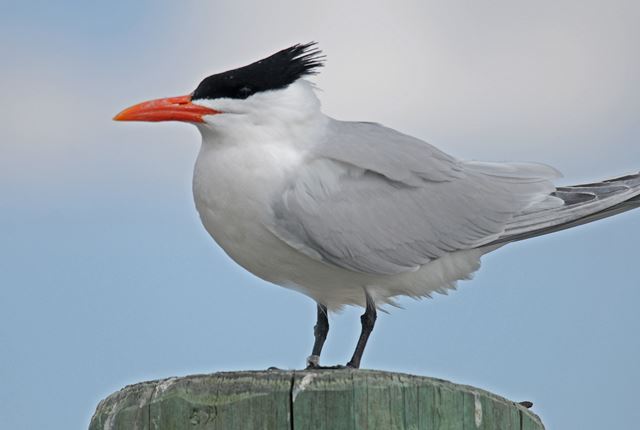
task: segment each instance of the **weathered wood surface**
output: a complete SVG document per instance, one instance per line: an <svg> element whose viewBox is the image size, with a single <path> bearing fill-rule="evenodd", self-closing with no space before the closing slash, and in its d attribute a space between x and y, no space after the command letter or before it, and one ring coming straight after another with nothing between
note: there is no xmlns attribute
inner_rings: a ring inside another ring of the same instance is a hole
<svg viewBox="0 0 640 430"><path fill-rule="evenodd" d="M281 371L277 370L218 373L209 375L198 375L140 383L126 387L100 402L90 424L90 430L216 430L287 429L332 430L381 429L470 430L475 429L498 430L539 430L545 428L538 417L520 405L480 389L431 378L394 373L362 370Z"/></svg>

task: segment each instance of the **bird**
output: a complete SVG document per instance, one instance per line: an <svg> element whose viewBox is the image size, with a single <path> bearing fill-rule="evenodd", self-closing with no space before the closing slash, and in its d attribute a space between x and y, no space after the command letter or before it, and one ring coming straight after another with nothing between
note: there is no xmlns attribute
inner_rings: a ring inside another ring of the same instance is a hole
<svg viewBox="0 0 640 430"><path fill-rule="evenodd" d="M479 269L482 256L510 243L570 228L640 207L640 172L586 184L556 187L553 181L562 176L558 170L545 164L524 162L488 162L457 159L424 141L374 122L339 121L323 113L312 78L325 64L326 58L315 42L296 44L248 65L205 77L189 95L152 100L131 106L113 117L118 121L177 121L195 124L203 138L195 164L192 184L195 206L205 229L234 262L265 281L303 293L317 302L313 349L305 362L308 369L321 369L320 357L329 329L328 314L348 306L362 306L361 331L347 368L359 368L366 345L379 313L402 297L423 298L455 288L457 281L468 279Z"/></svg>

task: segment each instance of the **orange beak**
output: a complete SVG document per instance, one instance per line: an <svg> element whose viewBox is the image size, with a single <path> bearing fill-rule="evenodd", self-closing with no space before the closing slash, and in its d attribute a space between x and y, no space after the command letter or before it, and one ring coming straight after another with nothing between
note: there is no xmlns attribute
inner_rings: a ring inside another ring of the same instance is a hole
<svg viewBox="0 0 640 430"><path fill-rule="evenodd" d="M177 121L197 123L203 122L203 115L212 115L222 113L213 109L193 104L191 101L191 94L185 96L173 97L153 100L137 104L126 109L116 115L113 119L117 121L145 121L149 122L170 121Z"/></svg>

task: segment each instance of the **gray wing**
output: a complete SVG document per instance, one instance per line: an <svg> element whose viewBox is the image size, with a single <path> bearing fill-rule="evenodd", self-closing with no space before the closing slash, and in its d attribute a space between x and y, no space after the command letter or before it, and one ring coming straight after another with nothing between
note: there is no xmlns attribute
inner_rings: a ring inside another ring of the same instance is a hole
<svg viewBox="0 0 640 430"><path fill-rule="evenodd" d="M523 212L516 215L507 225L504 232L494 243L499 244L517 241L551 233L591 222L631 210L640 207L640 172L599 182L571 186L559 187L552 195L562 200L562 205L549 208L543 208L536 205Z"/></svg>
<svg viewBox="0 0 640 430"><path fill-rule="evenodd" d="M548 196L556 189L548 180L558 176L557 171L547 166L532 164L502 164L459 161L422 141L376 124L332 121L325 140L310 151L309 162L291 180L284 192L273 203L274 223L271 230L290 245L312 257L355 271L376 274L394 274L413 270L452 251L473 248L497 240L512 217L533 204L555 204L559 199Z"/></svg>

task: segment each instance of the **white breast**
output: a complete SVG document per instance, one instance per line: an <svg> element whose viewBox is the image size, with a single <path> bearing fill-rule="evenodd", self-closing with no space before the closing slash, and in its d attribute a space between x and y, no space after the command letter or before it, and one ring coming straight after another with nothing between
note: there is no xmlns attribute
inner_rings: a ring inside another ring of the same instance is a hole
<svg viewBox="0 0 640 430"><path fill-rule="evenodd" d="M266 228L272 218L270 202L275 194L282 192L287 173L300 162L301 155L285 145L266 142L240 145L214 144L204 142L195 165L193 184L195 204L205 228L230 257L251 272L270 281L279 283L281 278L275 270L280 253L288 254L290 250Z"/></svg>

